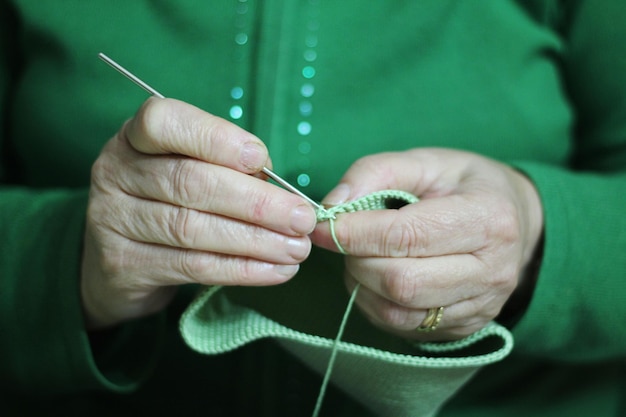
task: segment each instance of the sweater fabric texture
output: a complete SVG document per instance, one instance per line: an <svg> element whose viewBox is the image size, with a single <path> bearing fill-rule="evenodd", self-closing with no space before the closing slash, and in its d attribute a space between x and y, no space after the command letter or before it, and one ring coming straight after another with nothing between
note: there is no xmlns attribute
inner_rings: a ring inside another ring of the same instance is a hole
<svg viewBox="0 0 626 417"><path fill-rule="evenodd" d="M267 144L276 172L318 201L333 188L352 163L364 155L422 147L444 147L472 151L516 167L536 185L544 208L545 240L537 283L529 306L514 321L498 320L487 328L494 333L463 346L453 354L413 345L376 329L354 310L343 338L346 348L337 355L337 375L321 408L324 416L419 415L413 405L433 400L443 372L458 381L441 400L420 414L445 417L536 416L618 416L626 414L626 122L626 7L623 0L557 2L553 0L437 1L220 0L212 1L0 0L0 283L0 415L127 416L310 416L321 380L314 363L328 357L247 326L254 336L236 349L225 349L214 355L202 355L187 345L178 321L201 289L183 286L166 311L104 332L87 334L83 321L79 289L80 263L91 166L104 145L145 100L147 95L97 59L99 51L107 54L167 96L183 100L250 130ZM242 314L313 339L328 352L327 339L333 339L348 297L342 282L343 256L315 249L296 277L284 285L260 288L224 288L207 310L235 323ZM409 357L427 364L452 355L461 362L499 351L514 339L514 348L494 361L444 369L417 367L395 359L381 367L380 358ZM393 410L377 406L379 398L401 398ZM196 332L224 322L197 322Z"/></svg>

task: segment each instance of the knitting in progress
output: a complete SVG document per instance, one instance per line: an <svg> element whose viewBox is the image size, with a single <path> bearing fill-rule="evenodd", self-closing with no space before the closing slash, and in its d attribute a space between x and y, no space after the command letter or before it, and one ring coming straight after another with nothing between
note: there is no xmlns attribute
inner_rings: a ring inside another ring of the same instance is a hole
<svg viewBox="0 0 626 417"><path fill-rule="evenodd" d="M360 285L357 285L352 292L334 340L311 334L303 333L284 326L251 309L233 303L226 297L218 297L219 286L209 287L196 298L182 315L180 322L180 331L187 344L197 352L212 355L228 352L253 341L264 338L274 338L286 349L324 376L312 416L318 417L331 375L336 374L333 378L349 394L363 403L378 415L400 417L433 416L442 404L476 372L481 366L501 360L509 354L513 346L512 335L503 327L493 322L467 338L458 341L442 343L414 343L415 355L391 352L341 341ZM331 235L339 251L346 254L335 232L335 223L338 215L366 210L396 209L417 202L418 198L407 192L395 190L384 190L369 194L356 200L331 207L318 209L316 213L318 222L328 221ZM389 376L393 381L382 378L366 378L365 373ZM384 394L376 397L369 395L370 390Z"/></svg>
<svg viewBox="0 0 626 417"><path fill-rule="evenodd" d="M342 350L341 372L337 372L337 381L347 392L381 416L405 417L425 417L434 415L438 408L483 365L503 359L511 351L513 344L512 336L505 328L493 323L461 341L437 344L427 343L416 344L415 349L424 355L432 353L435 357L400 354L342 342L342 337L360 285L357 285L352 292L336 336L333 341L311 334L301 333L281 325L253 311L230 303L226 297L213 297L222 287L213 285L199 295L184 312L180 322L180 331L187 344L196 351L207 354L221 354L261 338L275 338L289 351L320 372L325 368L323 380L312 416L318 416L331 375L335 369L337 354ZM417 202L418 198L404 191L386 190L375 192L353 201L326 208L316 203L264 166L263 172L275 181L304 198L316 207L317 222L329 221L332 239L340 252L346 254L337 237L334 223L338 214L367 210L398 209L405 205ZM101 59L153 96L164 98L164 96L105 55L99 54ZM393 384L382 378L372 380L359 373L363 371L393 376ZM486 344L491 348L475 349L474 345L488 339L496 339L496 343ZM471 351L467 357L459 357L456 352L467 349ZM369 389L383 394L376 397L369 395ZM419 392L427 393L427 398L420 398ZM422 370L419 377L414 373L416 369ZM330 348L328 360L325 353ZM450 357L442 356L450 351ZM448 368L452 373L442 372ZM361 362L369 362L365 367Z"/></svg>

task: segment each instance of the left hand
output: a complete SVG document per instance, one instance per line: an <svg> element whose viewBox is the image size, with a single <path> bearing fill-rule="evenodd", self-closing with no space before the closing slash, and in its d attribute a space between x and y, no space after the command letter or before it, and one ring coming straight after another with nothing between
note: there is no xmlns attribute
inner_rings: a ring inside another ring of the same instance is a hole
<svg viewBox="0 0 626 417"><path fill-rule="evenodd" d="M407 338L425 341L458 339L474 333L496 317L523 278L523 271L530 262L543 230L542 206L538 193L527 177L505 165L469 152L431 148L373 155L360 159L347 172L340 183L325 200L327 205L350 201L374 191L389 189L402 189L420 197L420 202L395 210L365 211L339 215L335 224L336 236L347 253L345 279L349 291L358 283L362 283L356 302L371 322L388 331ZM423 321L429 308L445 307L442 319L436 330L426 333L415 330ZM319 224L311 237L314 243L325 248L338 251L329 233L328 223Z"/></svg>

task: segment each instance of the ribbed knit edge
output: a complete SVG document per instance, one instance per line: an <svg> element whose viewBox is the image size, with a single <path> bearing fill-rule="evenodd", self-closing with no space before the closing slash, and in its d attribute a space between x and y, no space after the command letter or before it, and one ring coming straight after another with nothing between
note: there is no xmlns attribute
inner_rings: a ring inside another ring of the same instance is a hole
<svg viewBox="0 0 626 417"><path fill-rule="evenodd" d="M250 309L232 304L224 297L215 297L221 287L215 286L207 289L199 297L195 299L182 316L180 322L180 331L186 343L197 352L211 355L225 353L257 340L265 338L285 339L309 346L319 347L331 350L334 340L300 332L281 325ZM496 323L491 323L484 328L463 340L445 343L425 343L416 345L423 350L438 353L432 357L401 354L390 352L346 342L338 342L340 351L378 360L418 367L436 368L481 366L501 360L509 354L513 347L513 339L509 331ZM459 358L459 352L464 350L489 337L500 338L501 344L496 350ZM442 353L451 353L449 357L441 356Z"/></svg>

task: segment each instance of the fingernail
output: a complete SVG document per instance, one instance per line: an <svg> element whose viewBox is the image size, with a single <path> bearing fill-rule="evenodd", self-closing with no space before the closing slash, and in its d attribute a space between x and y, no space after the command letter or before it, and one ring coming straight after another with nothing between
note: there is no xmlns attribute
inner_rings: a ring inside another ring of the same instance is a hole
<svg viewBox="0 0 626 417"><path fill-rule="evenodd" d="M308 234L312 232L315 227L316 223L316 219L315 214L313 208L307 205L299 205L292 210L290 219L291 223L291 227L296 233L303 234Z"/></svg>
<svg viewBox="0 0 626 417"><path fill-rule="evenodd" d="M240 157L240 162L247 168L254 171L257 171L263 167L265 163L267 158L267 154L264 147L260 144L256 142L247 142L244 146L241 152Z"/></svg>
<svg viewBox="0 0 626 417"><path fill-rule="evenodd" d="M276 265L275 268L276 273L279 275L289 278L293 276L297 273L299 269L299 265L295 264L297 265Z"/></svg>
<svg viewBox="0 0 626 417"><path fill-rule="evenodd" d="M324 199L323 203L332 206L344 203L350 195L351 190L349 184L341 183L330 192Z"/></svg>
<svg viewBox="0 0 626 417"><path fill-rule="evenodd" d="M287 239L287 253L291 256L293 260L298 261L303 261L307 257L309 253L311 248L310 242L306 239Z"/></svg>

